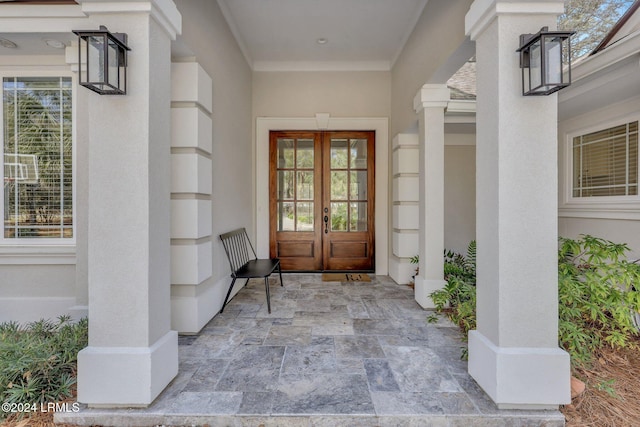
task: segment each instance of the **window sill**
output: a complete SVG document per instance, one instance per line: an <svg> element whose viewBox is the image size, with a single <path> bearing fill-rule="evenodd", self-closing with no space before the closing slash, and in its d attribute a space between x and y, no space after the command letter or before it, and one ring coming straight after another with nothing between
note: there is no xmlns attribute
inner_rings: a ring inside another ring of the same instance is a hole
<svg viewBox="0 0 640 427"><path fill-rule="evenodd" d="M76 262L76 249L75 245L39 245L35 246L27 245L0 246L0 265L74 265Z"/></svg>
<svg viewBox="0 0 640 427"><path fill-rule="evenodd" d="M640 220L640 202L635 201L627 203L568 203L559 208L558 213L560 218L581 218L604 219L627 220Z"/></svg>

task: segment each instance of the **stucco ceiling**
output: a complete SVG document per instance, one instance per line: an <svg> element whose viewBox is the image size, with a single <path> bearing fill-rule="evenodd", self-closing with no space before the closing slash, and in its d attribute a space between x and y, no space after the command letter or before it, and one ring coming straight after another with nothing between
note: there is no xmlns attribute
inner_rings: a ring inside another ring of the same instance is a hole
<svg viewBox="0 0 640 427"><path fill-rule="evenodd" d="M232 31L246 58L255 70L320 69L361 69L388 70L401 51L428 0L217 0ZM319 39L327 40L324 44L317 43Z"/></svg>

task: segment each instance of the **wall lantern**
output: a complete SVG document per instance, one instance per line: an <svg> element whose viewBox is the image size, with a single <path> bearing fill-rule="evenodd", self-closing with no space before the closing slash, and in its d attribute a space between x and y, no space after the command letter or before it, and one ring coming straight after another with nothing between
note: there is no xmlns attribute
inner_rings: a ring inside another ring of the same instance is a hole
<svg viewBox="0 0 640 427"><path fill-rule="evenodd" d="M516 51L520 53L520 65L522 72L523 95L549 95L571 84L570 43L569 45L570 36L576 32L569 31L549 31L547 27L543 27L537 34L521 34L520 39L520 48Z"/></svg>
<svg viewBox="0 0 640 427"><path fill-rule="evenodd" d="M100 30L76 30L72 31L79 37L78 43L79 47L79 84L101 95L126 95L126 81L127 51L131 50L126 44L128 35L124 33L110 33L105 26L100 26Z"/></svg>

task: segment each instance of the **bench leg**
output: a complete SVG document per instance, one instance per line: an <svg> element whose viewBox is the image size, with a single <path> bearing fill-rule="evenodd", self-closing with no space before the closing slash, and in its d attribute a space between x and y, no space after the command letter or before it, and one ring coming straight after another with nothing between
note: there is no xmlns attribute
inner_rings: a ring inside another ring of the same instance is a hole
<svg viewBox="0 0 640 427"><path fill-rule="evenodd" d="M280 277L281 286L283 286L283 282L282 277L280 264L278 264L279 277Z"/></svg>
<svg viewBox="0 0 640 427"><path fill-rule="evenodd" d="M231 292L234 286L234 284L236 280L236 278L233 278L223 304L221 309L218 313L222 313L227 303ZM245 283L245 287L249 280L249 279L247 279Z"/></svg>
<svg viewBox="0 0 640 427"><path fill-rule="evenodd" d="M265 281L266 297L268 309L268 313L271 314L270 299L270 292L269 288L268 277L265 277L264 280Z"/></svg>

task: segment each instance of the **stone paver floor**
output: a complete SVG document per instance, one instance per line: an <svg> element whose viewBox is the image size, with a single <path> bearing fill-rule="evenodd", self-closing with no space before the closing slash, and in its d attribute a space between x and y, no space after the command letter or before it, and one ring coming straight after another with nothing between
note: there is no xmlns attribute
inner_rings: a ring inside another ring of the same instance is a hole
<svg viewBox="0 0 640 427"><path fill-rule="evenodd" d="M322 282L320 274L284 274L284 288L277 278L270 279L272 314L267 313L264 288L262 280L253 280L236 295L222 313L218 315L196 336L180 336L179 341L180 373L150 408L113 410L85 409L76 414L64 414L56 420L84 425L164 425L255 426L559 426L564 425L562 414L555 411L500 411L467 373L467 364L459 358L465 345L457 328L442 316L436 324L426 321L431 312L422 310L413 298L413 290L405 285L399 285L386 276L372 276L372 282Z"/></svg>

